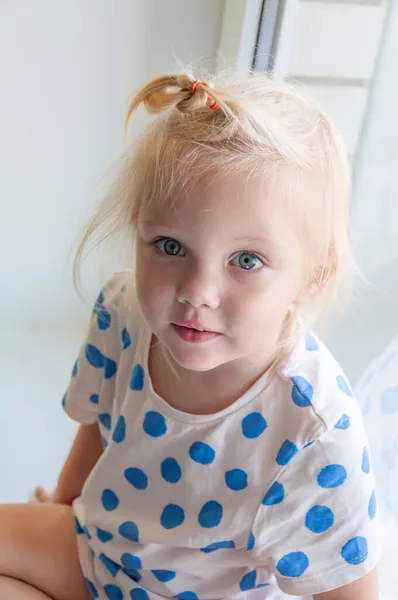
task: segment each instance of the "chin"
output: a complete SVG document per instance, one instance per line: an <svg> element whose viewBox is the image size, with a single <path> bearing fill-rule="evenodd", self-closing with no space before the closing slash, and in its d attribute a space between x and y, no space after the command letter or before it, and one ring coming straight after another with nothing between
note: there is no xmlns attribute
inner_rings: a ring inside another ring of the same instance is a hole
<svg viewBox="0 0 398 600"><path fill-rule="evenodd" d="M169 352L176 363L182 368L193 371L200 372L204 372L209 371L218 367L225 362L205 354L193 352L174 352L169 348Z"/></svg>

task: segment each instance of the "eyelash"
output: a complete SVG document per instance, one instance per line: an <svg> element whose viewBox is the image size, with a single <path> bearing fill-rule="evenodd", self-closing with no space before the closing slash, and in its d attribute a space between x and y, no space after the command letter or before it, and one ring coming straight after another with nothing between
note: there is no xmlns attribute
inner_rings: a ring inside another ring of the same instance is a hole
<svg viewBox="0 0 398 600"><path fill-rule="evenodd" d="M232 266L237 266L240 270L249 272L252 271L258 271L266 266L266 261L262 258L256 254L246 250L242 250L234 255L230 262L238 258L239 256L246 255L253 258L258 261L259 261L260 265L259 267L252 269L246 269L237 265ZM185 256L185 250L183 255L178 253L174 254L170 254L161 249L158 245L162 242L173 242L179 246L182 251L185 248L178 241L173 238L163 237L165 238L160 238L154 241L153 244L156 248L163 256L174 257L181 257Z"/></svg>

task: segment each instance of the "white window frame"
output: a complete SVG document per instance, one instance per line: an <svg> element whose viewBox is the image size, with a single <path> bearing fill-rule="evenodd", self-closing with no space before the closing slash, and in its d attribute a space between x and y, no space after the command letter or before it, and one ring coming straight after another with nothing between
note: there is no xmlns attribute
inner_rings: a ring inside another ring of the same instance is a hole
<svg viewBox="0 0 398 600"><path fill-rule="evenodd" d="M226 0L221 31L219 50L219 68L231 67L246 71L250 69L272 72L275 77L283 78L286 73L286 66L292 41L299 0Z"/></svg>

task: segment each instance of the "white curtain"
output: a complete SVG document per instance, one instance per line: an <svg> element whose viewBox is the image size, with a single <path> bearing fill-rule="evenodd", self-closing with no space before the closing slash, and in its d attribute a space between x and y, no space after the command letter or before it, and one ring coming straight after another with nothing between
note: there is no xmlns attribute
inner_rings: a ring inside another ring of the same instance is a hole
<svg viewBox="0 0 398 600"><path fill-rule="evenodd" d="M373 458L373 465L377 480L379 513L384 536L385 549L380 570L383 598L389 600L398 597L398 466L398 121L397 116L398 94L398 3L394 0L390 4L369 103L355 170L353 221L355 236L358 241L359 257L362 268L374 287L362 300L366 305L367 322L362 324L365 332L357 343L368 345L369 355L375 347L377 356L365 370L356 387L356 394L362 406Z"/></svg>

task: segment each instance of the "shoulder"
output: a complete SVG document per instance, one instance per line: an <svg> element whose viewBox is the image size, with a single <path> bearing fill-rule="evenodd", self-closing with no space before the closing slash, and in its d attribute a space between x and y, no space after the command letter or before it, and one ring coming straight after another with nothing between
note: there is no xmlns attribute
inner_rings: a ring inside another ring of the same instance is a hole
<svg viewBox="0 0 398 600"><path fill-rule="evenodd" d="M121 352L128 349L128 355L135 351L144 333L145 325L140 312L135 292L133 273L127 270L114 273L101 289L94 305L88 335L90 348L94 346L104 350L112 355L113 360L118 361Z"/></svg>
<svg viewBox="0 0 398 600"><path fill-rule="evenodd" d="M93 423L99 414L107 415L105 423L109 421L116 395L116 380L118 380L118 389L123 388L123 382L129 378L132 363L135 359L137 353L141 351L144 327L134 296L133 275L129 270L114 274L101 289L95 302L87 331L76 362L74 366L68 388L63 403L65 409L70 416L82 423Z"/></svg>
<svg viewBox="0 0 398 600"><path fill-rule="evenodd" d="M309 332L302 336L291 353L287 362L278 372L276 376L278 385L284 397L288 398L290 407L294 412L294 419L298 427L304 423L305 434L303 442L307 443L321 438L326 433L339 429L346 429L353 421L361 425L362 419L360 408L353 395L351 387L341 366L328 349L314 334Z"/></svg>
<svg viewBox="0 0 398 600"><path fill-rule="evenodd" d="M125 306L126 308L132 294L133 274L130 270L122 270L114 273L107 281L101 289L97 299L95 307L100 308L103 303L108 307L122 312Z"/></svg>
<svg viewBox="0 0 398 600"><path fill-rule="evenodd" d="M140 320L140 315L134 287L133 273L129 270L125 270L114 273L101 289L94 305L93 312L93 316L97 319L99 329L104 330L111 329L112 320L116 319L121 323L137 325Z"/></svg>

